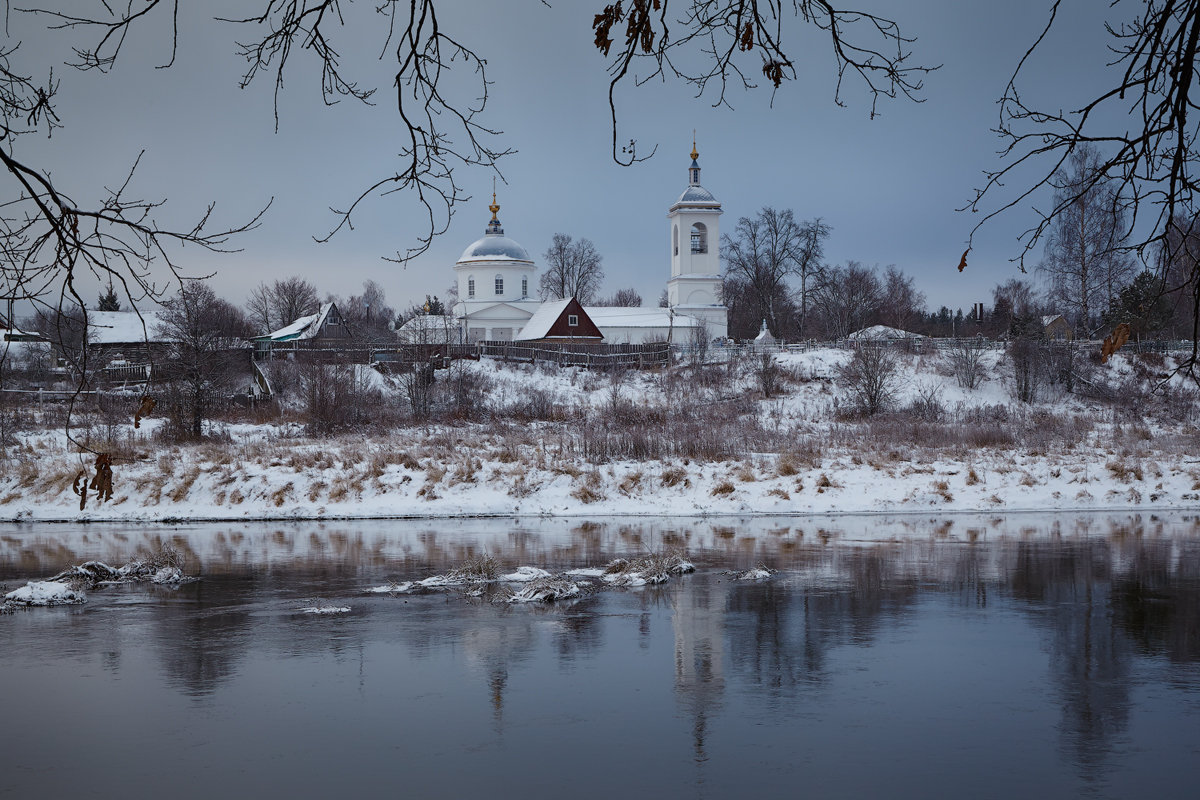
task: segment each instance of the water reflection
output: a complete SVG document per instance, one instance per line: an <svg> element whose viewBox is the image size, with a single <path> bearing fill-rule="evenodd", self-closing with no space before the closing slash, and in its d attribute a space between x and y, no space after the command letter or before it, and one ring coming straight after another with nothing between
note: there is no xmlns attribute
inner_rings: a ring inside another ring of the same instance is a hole
<svg viewBox="0 0 1200 800"><path fill-rule="evenodd" d="M560 760L562 771L596 769L567 749L586 719L593 759L618 758L624 739L664 753L649 775L630 765L621 779L693 786L697 794L779 790L800 773L833 781L841 793L907 794L902 754L920 740L928 756L989 773L977 796L1006 796L1022 790L1007 764L1017 761L1050 793L1122 794L1139 776L1139 753L1170 754L1178 783L1156 763L1155 780L1177 787L1200 765L1188 742L1200 736L1200 538L1193 517L960 518L785 521L601 523L395 522L332 526L190 526L173 529L93 526L77 530L11 526L0 532L0 581L12 585L94 557L113 562L168 544L182 552L201 581L178 588L120 587L93 592L87 605L0 617L0 669L45 701L73 671L60 663L66 653L90 686L97 681L91 663L112 681L139 675L147 692L182 696L236 727L238 713L223 704L246 696L259 676L300 671L299 684L325 687L339 699L326 713L371 716L380 708L399 709L430 738L415 745L434 766L451 757L503 773L516 767L498 758ZM513 607L451 593L409 597L364 595L369 586L442 572L486 551L509 567L527 564L561 571L666 546L685 548L700 570L659 587L601 591L552 607ZM748 777L742 767L749 752L768 752L781 740L791 755ZM876 782L844 768L846 747L881 766ZM299 613L313 598L352 607L352 613L321 619ZM35 726L46 704L16 702L12 723ZM762 565L778 571L767 581L736 581L729 572ZM943 763L920 787L931 795L956 773ZM613 777L595 773L590 788L620 790ZM277 757L281 771L307 751ZM472 779L460 775L451 785L465 791ZM434 709L457 723L438 724ZM351 697L329 675L342 675Z"/></svg>

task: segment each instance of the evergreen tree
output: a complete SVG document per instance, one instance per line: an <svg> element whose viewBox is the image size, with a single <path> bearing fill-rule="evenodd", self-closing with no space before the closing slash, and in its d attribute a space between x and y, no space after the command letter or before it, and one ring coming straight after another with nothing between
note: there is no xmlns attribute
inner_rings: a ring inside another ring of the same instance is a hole
<svg viewBox="0 0 1200 800"><path fill-rule="evenodd" d="M1171 299L1163 293L1160 280L1150 271L1143 271L1135 277L1131 284L1121 291L1111 302L1105 314L1105 323L1114 326L1123 322L1128 323L1135 338L1163 330L1170 323L1173 311Z"/></svg>
<svg viewBox="0 0 1200 800"><path fill-rule="evenodd" d="M106 291L100 295L97 307L98 311L120 311L121 307L113 282L109 281Z"/></svg>

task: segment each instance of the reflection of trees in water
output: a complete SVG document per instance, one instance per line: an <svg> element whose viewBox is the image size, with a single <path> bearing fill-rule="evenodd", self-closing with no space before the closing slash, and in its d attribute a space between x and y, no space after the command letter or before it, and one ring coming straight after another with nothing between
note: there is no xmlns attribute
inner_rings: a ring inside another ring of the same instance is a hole
<svg viewBox="0 0 1200 800"><path fill-rule="evenodd" d="M168 603L153 616L155 628L155 643L168 682L192 696L211 694L222 681L234 674L237 663L249 648L253 620L249 612L239 607L221 608L218 600L210 604L207 597L211 594L219 598L224 595L220 587L206 586L203 581L180 588L180 595L190 602Z"/></svg>
<svg viewBox="0 0 1200 800"><path fill-rule="evenodd" d="M845 644L869 645L878 633L881 623L906 612L917 599L917 583L883 548L853 549L835 558L840 575L837 582L808 583L802 578L795 583L787 583L779 576L768 582L731 584L727 601L727 625L731 670L757 687L765 688L771 696L793 696L796 692L823 680L827 655L832 648ZM820 548L796 555L802 561L827 558L829 554Z"/></svg>
<svg viewBox="0 0 1200 800"><path fill-rule="evenodd" d="M1168 540L1146 542L1131 554L1128 567L1114 576L1112 594L1115 621L1142 654L1162 656L1177 664L1191 664L1200 662L1200 541L1174 542Z"/></svg>
<svg viewBox="0 0 1200 800"><path fill-rule="evenodd" d="M1032 612L1050 636L1050 675L1057 687L1062 707L1063 746L1070 751L1084 779L1098 779L1116 739L1128 726L1131 703L1132 646L1125 633L1114 624L1113 581L1111 544L1106 541L1089 540L1081 542L1045 543L1019 542L1011 556L1008 590Z"/></svg>

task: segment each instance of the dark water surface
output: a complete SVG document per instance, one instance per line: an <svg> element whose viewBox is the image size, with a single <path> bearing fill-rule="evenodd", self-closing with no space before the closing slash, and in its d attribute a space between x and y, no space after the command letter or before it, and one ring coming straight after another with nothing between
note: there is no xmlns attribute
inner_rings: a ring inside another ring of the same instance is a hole
<svg viewBox="0 0 1200 800"><path fill-rule="evenodd" d="M0 796L69 797L393 796L598 797L1196 797L1200 788L1200 528L1194 516L1074 516L712 521L504 521L162 526L0 526L0 581L7 591L93 557L116 564L165 542L181 550L199 581L174 589L144 584L94 589L83 606L23 610L0 617ZM699 569L659 586L605 590L553 605L507 605L450 591L414 596L366 595L370 587L442 573L485 551L509 568L526 565L562 570L665 547L683 548ZM763 582L734 581L728 572L762 565L779 571ZM341 615L304 614L313 605L351 607Z"/></svg>

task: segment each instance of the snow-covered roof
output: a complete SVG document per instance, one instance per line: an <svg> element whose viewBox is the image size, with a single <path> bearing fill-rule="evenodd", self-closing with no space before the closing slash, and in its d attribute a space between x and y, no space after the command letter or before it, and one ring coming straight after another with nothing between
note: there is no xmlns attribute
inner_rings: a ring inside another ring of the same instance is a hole
<svg viewBox="0 0 1200 800"><path fill-rule="evenodd" d="M698 184L696 185L689 185L680 196L676 202L677 204L688 203L700 203L713 204L717 203L716 198L707 190Z"/></svg>
<svg viewBox="0 0 1200 800"><path fill-rule="evenodd" d="M1041 320L1043 327L1049 326L1052 323L1059 319L1063 319L1065 320L1061 314L1054 314L1052 315L1048 315L1042 316Z"/></svg>
<svg viewBox="0 0 1200 800"><path fill-rule="evenodd" d="M489 233L474 242L464 250L458 262L485 260L506 260L531 261L527 252L520 244L509 238L500 234Z"/></svg>
<svg viewBox="0 0 1200 800"><path fill-rule="evenodd" d="M417 315L403 324L396 332L401 341L405 344L439 344L457 342L458 330L451 316L431 315Z"/></svg>
<svg viewBox="0 0 1200 800"><path fill-rule="evenodd" d="M673 321L669 309L663 308L625 307L599 307L587 306L584 310L596 325L601 328L670 328L688 328L695 327L700 323L693 317L676 314Z"/></svg>
<svg viewBox="0 0 1200 800"><path fill-rule="evenodd" d="M317 313L299 318L285 327L259 337L255 337L257 341L290 341L314 338L319 332L325 318L333 307L333 303L327 303L322 305Z"/></svg>
<svg viewBox="0 0 1200 800"><path fill-rule="evenodd" d="M544 338L554 323L561 315L568 305L572 302L573 298L567 298L559 300L544 302L531 317L515 338L516 341L534 340Z"/></svg>
<svg viewBox="0 0 1200 800"><path fill-rule="evenodd" d="M87 315L87 339L91 344L108 345L144 342L148 339L153 340L161 340L156 331L163 322L157 313L140 315L133 311L110 311L88 310Z"/></svg>
<svg viewBox="0 0 1200 800"><path fill-rule="evenodd" d="M39 333L25 331L10 325L7 320L0 316L0 340L5 341L36 340L43 340L44 338Z"/></svg>
<svg viewBox="0 0 1200 800"><path fill-rule="evenodd" d="M875 325L850 334L847 338L851 340L883 340L906 339L917 339L926 338L922 335L883 325Z"/></svg>

